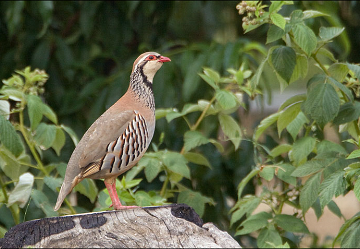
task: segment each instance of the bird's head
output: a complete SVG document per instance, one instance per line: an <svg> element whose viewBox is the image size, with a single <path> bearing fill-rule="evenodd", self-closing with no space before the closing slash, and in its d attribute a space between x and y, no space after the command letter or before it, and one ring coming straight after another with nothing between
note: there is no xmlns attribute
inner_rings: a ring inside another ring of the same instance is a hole
<svg viewBox="0 0 360 249"><path fill-rule="evenodd" d="M146 76L147 80L151 82L152 82L156 72L160 69L163 63L171 61L168 57L165 57L155 52L147 52L142 54L134 61L132 73L136 71L140 72L144 76Z"/></svg>

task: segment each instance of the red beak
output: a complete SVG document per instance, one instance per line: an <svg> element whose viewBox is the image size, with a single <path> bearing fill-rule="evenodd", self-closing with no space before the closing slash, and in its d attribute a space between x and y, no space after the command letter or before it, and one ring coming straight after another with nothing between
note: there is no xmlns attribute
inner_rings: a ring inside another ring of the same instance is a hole
<svg viewBox="0 0 360 249"><path fill-rule="evenodd" d="M162 62L167 62L171 61L168 57L160 56L160 59L157 61Z"/></svg>

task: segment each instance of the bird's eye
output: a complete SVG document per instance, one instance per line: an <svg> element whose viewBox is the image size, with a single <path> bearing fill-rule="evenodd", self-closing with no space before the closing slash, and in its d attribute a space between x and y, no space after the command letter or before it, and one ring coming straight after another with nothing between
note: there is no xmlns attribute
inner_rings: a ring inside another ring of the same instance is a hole
<svg viewBox="0 0 360 249"><path fill-rule="evenodd" d="M154 59L154 55L153 57L152 55L148 57L149 60L153 60Z"/></svg>

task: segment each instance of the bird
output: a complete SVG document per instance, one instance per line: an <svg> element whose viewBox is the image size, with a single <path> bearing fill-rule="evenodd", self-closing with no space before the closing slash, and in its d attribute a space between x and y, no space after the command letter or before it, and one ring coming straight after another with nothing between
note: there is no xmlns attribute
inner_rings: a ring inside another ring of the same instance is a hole
<svg viewBox="0 0 360 249"><path fill-rule="evenodd" d="M145 52L134 61L129 86L125 94L99 117L87 130L75 148L68 162L63 183L62 183L54 209L56 211L60 208L66 196L71 192L73 188L85 178L96 179L103 179L112 202L112 207L116 210L136 207L122 205L118 196L116 189L116 178L131 168L141 159L148 147L153 136L155 128L155 102L152 87L155 74L162 67L163 63L171 61L170 58L163 56L156 52Z"/></svg>

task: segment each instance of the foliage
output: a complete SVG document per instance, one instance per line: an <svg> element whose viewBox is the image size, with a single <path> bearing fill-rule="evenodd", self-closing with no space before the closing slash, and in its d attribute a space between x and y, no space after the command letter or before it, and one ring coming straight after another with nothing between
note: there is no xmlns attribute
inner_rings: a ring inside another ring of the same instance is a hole
<svg viewBox="0 0 360 249"><path fill-rule="evenodd" d="M359 116L359 66L353 63L337 61L355 56L350 51L350 41L338 15L337 2L332 2L322 6L316 2L304 2L278 1L262 3L257 1L236 2L196 1L60 2L41 2L9 1L0 3L0 78L4 79L0 99L0 181L2 186L0 196L0 237L11 227L22 221L66 214L107 210L111 201L101 181L85 180L75 188L72 195L58 212L53 211L59 187L65 174L66 164L77 141L96 118L126 91L133 61L141 52L153 50L171 58L157 74L154 81L157 124L152 144L145 155L137 165L117 180L117 190L121 200L128 205L148 206L179 202L189 204L201 215L205 222L213 222L220 228L228 231L246 246L271 247L297 247L304 234L310 234L303 215L312 207L320 218L325 206L340 217L344 217L332 198L353 191L359 199L360 183L357 179L359 164L358 120ZM299 85L306 80L307 93L293 96L284 102L276 113L272 113L257 125L253 134L243 127L251 103L264 104L265 99L271 100L272 87L284 90L289 86ZM334 243L340 242L343 247L356 246L358 214L344 223ZM340 145L324 139L324 127L330 124L339 129ZM262 202L271 208L270 212L252 213ZM282 213L285 204L293 206L296 211L291 215ZM280 189L267 188L262 182L275 181ZM254 185L262 186L264 190L260 195L255 195ZM26 68L10 77L15 68ZM238 17L236 10L247 16Z"/></svg>
<svg viewBox="0 0 360 249"><path fill-rule="evenodd" d="M358 148L360 133L359 126L358 92L360 65L337 61L326 45L342 33L345 28L331 27L320 27L318 35L306 24L306 19L323 16L327 14L311 10L294 10L287 18L278 13L282 6L291 2L282 2L272 2L267 12L254 16L250 24L243 25L245 32L253 30L265 23L270 24L267 34L267 44L282 40L281 44L270 47L263 63L267 63L274 71L282 89L301 78L307 77L309 67L319 67L318 73L310 76L307 85L307 93L291 97L282 104L277 113L271 115L262 120L256 130L252 141L259 154L256 166L250 174L239 183L238 192L239 200L232 209L231 225L241 220L237 229L236 236L258 231L257 243L258 247L267 247L280 246L286 241L296 244L294 238L310 233L305 224L304 217L309 208L313 208L318 218L320 218L326 205L339 217L343 217L341 211L332 199L354 190L358 198L358 161L353 159L358 158L359 148L349 153L345 148L347 143L352 143ZM255 176L268 181L277 178L282 190L265 189L259 198L249 195L242 197L242 187ZM347 221L340 230L338 238L333 243L340 241L342 246L359 246L356 233L351 227L359 220L355 217ZM323 135L324 127L329 123L338 129L343 141L339 144L326 140ZM270 148L261 144L261 136L272 126L278 131L274 135L279 145ZM266 203L271 208L271 212L262 212L255 215L249 215L261 203ZM258 85L263 68L261 65L251 80L254 86ZM286 203L297 210L293 215L281 214ZM264 7L259 3L254 8L263 11ZM246 2L241 2L238 6L245 8Z"/></svg>

